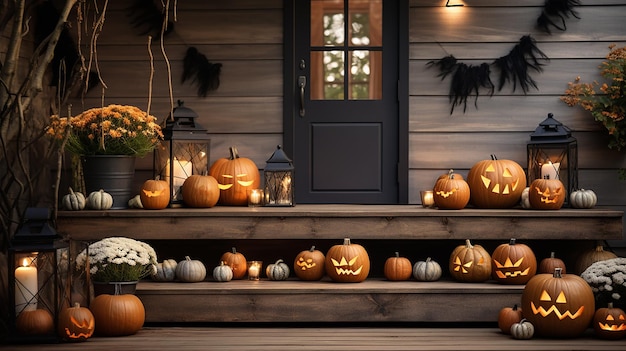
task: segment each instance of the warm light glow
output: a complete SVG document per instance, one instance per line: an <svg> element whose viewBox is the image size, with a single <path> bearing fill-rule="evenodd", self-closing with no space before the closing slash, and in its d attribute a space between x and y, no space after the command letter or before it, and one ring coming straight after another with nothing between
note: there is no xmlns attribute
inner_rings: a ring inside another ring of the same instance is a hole
<svg viewBox="0 0 626 351"><path fill-rule="evenodd" d="M460 7L464 6L464 5L463 1L459 0L447 0L445 6L448 7Z"/></svg>

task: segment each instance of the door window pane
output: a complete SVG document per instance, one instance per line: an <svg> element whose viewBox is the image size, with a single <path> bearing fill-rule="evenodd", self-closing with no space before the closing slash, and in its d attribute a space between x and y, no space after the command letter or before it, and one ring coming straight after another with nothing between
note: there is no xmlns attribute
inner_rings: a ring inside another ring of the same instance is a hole
<svg viewBox="0 0 626 351"><path fill-rule="evenodd" d="M345 80L344 61L344 52L339 50L331 51L315 51L311 53L311 100L344 100L344 84Z"/></svg>

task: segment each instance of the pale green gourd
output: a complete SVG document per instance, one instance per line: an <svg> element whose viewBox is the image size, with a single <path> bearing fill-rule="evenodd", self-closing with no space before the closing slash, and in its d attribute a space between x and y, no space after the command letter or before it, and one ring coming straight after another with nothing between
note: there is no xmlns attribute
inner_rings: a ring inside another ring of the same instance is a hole
<svg viewBox="0 0 626 351"><path fill-rule="evenodd" d="M95 191L90 193L86 200L86 204L87 208L94 210L107 210L111 208L113 204L113 200L112 196L108 193L101 189L99 191Z"/></svg>
<svg viewBox="0 0 626 351"><path fill-rule="evenodd" d="M289 266L284 263L282 259L278 259L274 264L269 264L266 269L266 273L267 277L271 280L284 280L288 279L290 272Z"/></svg>
<svg viewBox="0 0 626 351"><path fill-rule="evenodd" d="M197 260L192 260L189 256L185 256L185 260L180 261L177 265L176 270L176 276L180 281L185 282L200 282L204 280L206 276L206 269L204 265L201 261Z"/></svg>
<svg viewBox="0 0 626 351"><path fill-rule="evenodd" d="M176 276L176 269L178 264L176 260L172 259L167 259L157 264L157 272L152 276L153 280L158 281L171 281L175 280Z"/></svg>
<svg viewBox="0 0 626 351"><path fill-rule="evenodd" d="M80 192L74 192L70 186L69 190L69 194L65 195L62 199L62 207L65 209L75 211L84 209L86 205L86 200L84 195Z"/></svg>

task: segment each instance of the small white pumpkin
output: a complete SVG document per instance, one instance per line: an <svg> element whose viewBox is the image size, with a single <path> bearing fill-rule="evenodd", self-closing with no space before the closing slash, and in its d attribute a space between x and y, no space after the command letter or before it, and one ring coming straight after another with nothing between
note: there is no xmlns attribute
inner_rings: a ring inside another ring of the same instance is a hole
<svg viewBox="0 0 626 351"><path fill-rule="evenodd" d="M288 279L290 272L289 266L284 263L282 259L278 259L274 264L269 264L266 269L266 273L267 277L271 280L284 280Z"/></svg>
<svg viewBox="0 0 626 351"><path fill-rule="evenodd" d="M69 194L66 194L62 199L62 205L64 209L75 211L84 209L86 205L86 200L84 195L80 192L74 192L70 186L69 188Z"/></svg>
<svg viewBox="0 0 626 351"><path fill-rule="evenodd" d="M140 195L136 195L128 201L128 207L130 208L134 208L143 209L143 204L142 204Z"/></svg>
<svg viewBox="0 0 626 351"><path fill-rule="evenodd" d="M86 204L87 208L94 210L107 210L111 208L113 204L113 200L112 196L108 193L101 189L99 191L95 191L90 193L86 200Z"/></svg>
<svg viewBox="0 0 626 351"><path fill-rule="evenodd" d="M158 281L173 281L176 277L176 273L177 261L173 259L167 259L162 262L157 263L157 272L152 275L153 280Z"/></svg>
<svg viewBox="0 0 626 351"><path fill-rule="evenodd" d="M579 189L574 191L570 195L570 203L573 208L577 208L584 209L592 208L596 205L597 201L597 197L594 191L592 190Z"/></svg>
<svg viewBox="0 0 626 351"><path fill-rule="evenodd" d="M436 281L441 278L442 274L442 270L441 265L429 257L424 261L419 261L414 264L413 269L413 275L416 280L421 281Z"/></svg>
<svg viewBox="0 0 626 351"><path fill-rule="evenodd" d="M220 261L220 265L215 267L213 270L213 277L215 281L222 282L227 282L232 280L233 278L233 272L232 268L228 265L223 262L225 261Z"/></svg>
<svg viewBox="0 0 626 351"><path fill-rule="evenodd" d="M206 268L202 262L198 260L193 260L188 256L186 256L185 259L178 263L176 269L176 276L180 281L185 282L200 282L204 280L206 276Z"/></svg>
<svg viewBox="0 0 626 351"><path fill-rule="evenodd" d="M528 187L526 187L523 191L521 195L520 205L521 205L523 209L529 209L533 207L530 205L529 196L529 192L530 188Z"/></svg>
<svg viewBox="0 0 626 351"><path fill-rule="evenodd" d="M523 340L532 338L534 334L534 325L525 319L523 319L518 323L514 323L510 329L510 333L513 338Z"/></svg>

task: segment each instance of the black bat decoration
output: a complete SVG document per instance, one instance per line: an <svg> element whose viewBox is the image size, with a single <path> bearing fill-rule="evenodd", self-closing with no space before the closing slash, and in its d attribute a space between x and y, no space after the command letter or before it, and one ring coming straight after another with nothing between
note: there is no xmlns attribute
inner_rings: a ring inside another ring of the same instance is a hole
<svg viewBox="0 0 626 351"><path fill-rule="evenodd" d="M564 32L567 28L566 23L566 19L570 18L570 15L578 19L580 19L577 12L573 7L580 5L580 0L546 0L542 12L538 18L536 24L538 28L549 34L552 34L550 28L553 27Z"/></svg>
<svg viewBox="0 0 626 351"><path fill-rule="evenodd" d="M133 0L127 9L130 13L128 15L131 19L130 23L137 29L140 31L139 35L150 35L156 38L160 37L165 16L162 9L159 9L152 0ZM174 23L168 20L164 33L166 35L172 32L174 28Z"/></svg>
<svg viewBox="0 0 626 351"><path fill-rule="evenodd" d="M184 82L191 79L198 86L197 95L200 97L206 97L209 91L216 90L220 84L221 63L212 63L201 53L194 47L189 47L183 61L184 68L183 66L182 82Z"/></svg>
<svg viewBox="0 0 626 351"><path fill-rule="evenodd" d="M491 79L491 64L499 70L498 91L502 90L507 83L512 83L514 92L519 84L525 95L531 87L537 88L537 84L529 74L530 70L541 72L543 68L542 60L550 60L537 46L536 41L529 35L522 37L519 42L508 54L497 59L492 64L484 63L477 65L470 65L460 62L453 56L449 55L439 60L428 61L427 66L434 66L441 72L437 75L443 79L449 76L453 76L448 94L451 105L450 115L454 112L455 107L463 106L463 113L466 113L468 97L475 93L474 105L477 109L477 101L482 89L487 89L492 97L496 88Z"/></svg>

